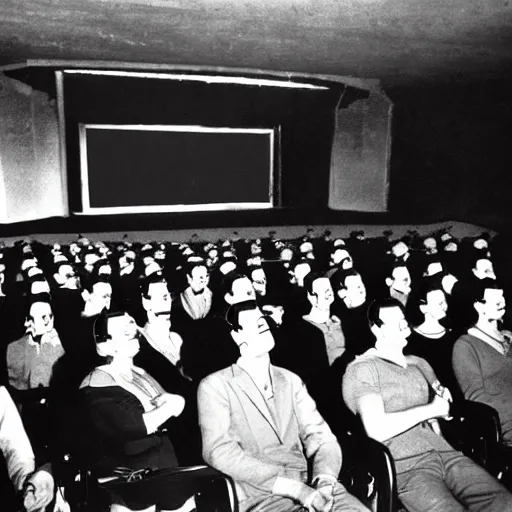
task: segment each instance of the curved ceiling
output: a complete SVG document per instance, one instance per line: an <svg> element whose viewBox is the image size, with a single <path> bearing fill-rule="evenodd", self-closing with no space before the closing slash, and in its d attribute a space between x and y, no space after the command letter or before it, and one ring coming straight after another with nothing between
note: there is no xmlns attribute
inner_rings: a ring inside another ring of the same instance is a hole
<svg viewBox="0 0 512 512"><path fill-rule="evenodd" d="M380 79L386 85L404 85L436 81L471 81L512 77L512 0L180 0L3 0L0 12L0 65L19 63L31 59L86 60L116 61L173 65L202 65L338 75Z"/></svg>

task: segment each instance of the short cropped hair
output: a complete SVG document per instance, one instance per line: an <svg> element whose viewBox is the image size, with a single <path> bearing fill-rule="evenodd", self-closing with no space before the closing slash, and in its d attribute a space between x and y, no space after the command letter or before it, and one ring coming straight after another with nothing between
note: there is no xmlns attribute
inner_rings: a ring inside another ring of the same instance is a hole
<svg viewBox="0 0 512 512"><path fill-rule="evenodd" d="M326 274L322 272L309 272L304 278L304 287L309 295L313 295L313 285L316 280L323 278L327 278Z"/></svg>
<svg viewBox="0 0 512 512"><path fill-rule="evenodd" d="M359 272L358 272L353 268L348 269L339 269L332 275L330 279L332 287L335 293L342 289L347 289L345 284L348 277L353 277L360 276Z"/></svg>
<svg viewBox="0 0 512 512"><path fill-rule="evenodd" d="M478 302L483 303L485 299L485 291L489 289L496 290L503 290L503 286L502 286L495 280L491 278L484 278L475 283L474 293L472 299L473 297L473 303Z"/></svg>
<svg viewBox="0 0 512 512"><path fill-rule="evenodd" d="M368 309L367 316L370 327L374 326L381 327L383 323L380 317L381 310L391 308L397 307L405 314L403 306L397 299L391 298L383 298L374 300L370 305Z"/></svg>
<svg viewBox="0 0 512 512"><path fill-rule="evenodd" d="M228 309L226 315L226 320L229 325L233 331L240 331L241 327L239 320L240 313L244 311L250 311L259 308L255 300L247 300L231 305Z"/></svg>
<svg viewBox="0 0 512 512"><path fill-rule="evenodd" d="M103 312L98 315L94 321L93 326L93 335L95 344L101 343L107 341L109 338L108 329L108 325L109 319L113 318L122 317L127 313L124 311L118 311L108 312L104 310Z"/></svg>

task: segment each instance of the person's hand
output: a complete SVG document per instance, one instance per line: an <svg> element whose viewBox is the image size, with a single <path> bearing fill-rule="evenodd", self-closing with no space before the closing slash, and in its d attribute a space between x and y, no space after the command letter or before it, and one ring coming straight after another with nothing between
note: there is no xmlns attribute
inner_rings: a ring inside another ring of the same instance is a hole
<svg viewBox="0 0 512 512"><path fill-rule="evenodd" d="M43 510L53 499L55 491L54 481L52 475L46 471L40 470L31 475L27 480L24 487L23 496L23 505L26 512L33 512Z"/></svg>
<svg viewBox="0 0 512 512"><path fill-rule="evenodd" d="M318 512L330 512L334 504L334 497L333 493L334 489L334 484L330 483L325 483L325 484L317 486L318 495L313 499L312 505L314 510Z"/></svg>
<svg viewBox="0 0 512 512"><path fill-rule="evenodd" d="M450 401L443 397L438 394L437 393L434 397L433 401L429 404L431 409L433 419L434 418L440 418L449 417L450 407Z"/></svg>
<svg viewBox="0 0 512 512"><path fill-rule="evenodd" d="M442 385L439 381L435 381L432 385L432 387L435 391L436 395L446 400L450 403L452 403L453 399L450 390L446 387ZM448 415L443 418L446 420L450 420L453 418L449 415Z"/></svg>
<svg viewBox="0 0 512 512"><path fill-rule="evenodd" d="M182 396L174 394L168 393L163 393L156 397L152 402L155 407L168 407L172 412L172 416L179 416L182 412L185 406L185 400Z"/></svg>

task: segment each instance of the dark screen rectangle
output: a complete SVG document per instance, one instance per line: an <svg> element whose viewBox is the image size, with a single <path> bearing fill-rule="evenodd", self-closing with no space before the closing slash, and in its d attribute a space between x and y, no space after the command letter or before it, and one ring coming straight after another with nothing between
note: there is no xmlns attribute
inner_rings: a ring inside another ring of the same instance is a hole
<svg viewBox="0 0 512 512"><path fill-rule="evenodd" d="M266 203L270 202L271 158L271 138L269 133L231 132L195 132L163 131L86 127L86 137L90 208L190 205L232 203Z"/></svg>

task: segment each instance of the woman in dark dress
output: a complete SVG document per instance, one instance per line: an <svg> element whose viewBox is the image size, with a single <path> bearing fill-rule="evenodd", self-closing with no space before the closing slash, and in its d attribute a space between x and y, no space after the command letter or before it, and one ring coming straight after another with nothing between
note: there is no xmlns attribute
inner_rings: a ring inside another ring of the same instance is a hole
<svg viewBox="0 0 512 512"><path fill-rule="evenodd" d="M172 443L164 430L164 425L169 419L180 415L186 403L181 396L165 392L158 382L142 369L133 365L133 358L139 350L138 328L132 317L123 313L109 313L98 318L94 327L97 352L107 361L90 372L81 385L81 400L85 414L88 462L94 475L102 481L107 480L103 485L109 492L112 504L124 505L132 510L142 510L155 505L158 510L179 510L184 512L195 509L194 493L197 489L198 480L203 476L211 476L215 472L207 468L202 470L176 474L178 463ZM113 475L119 478L108 481Z"/></svg>
<svg viewBox="0 0 512 512"><path fill-rule="evenodd" d="M456 340L453 331L445 325L448 307L445 294L441 286L428 279L419 291L417 297L419 313L424 321L412 328L405 353L418 356L426 360L432 367L440 382L445 386L449 388L453 396L458 396L458 386L455 379L452 367L452 356L453 346Z"/></svg>

